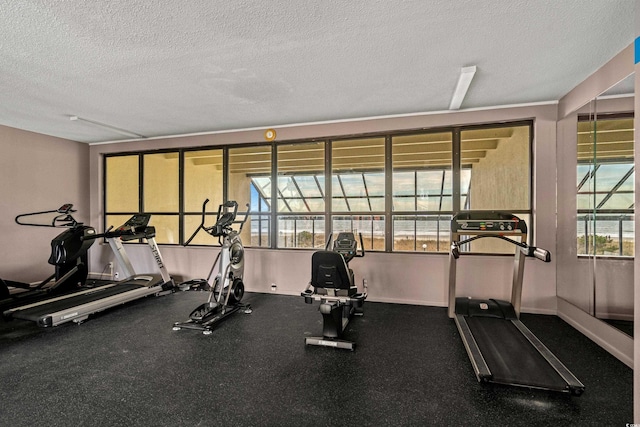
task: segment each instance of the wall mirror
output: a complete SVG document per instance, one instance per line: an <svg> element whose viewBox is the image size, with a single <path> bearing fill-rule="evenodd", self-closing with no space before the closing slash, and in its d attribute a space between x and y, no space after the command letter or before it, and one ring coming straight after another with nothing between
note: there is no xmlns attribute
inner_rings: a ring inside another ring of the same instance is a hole
<svg viewBox="0 0 640 427"><path fill-rule="evenodd" d="M634 259L636 252L635 233L634 106L634 45L631 43L561 99L558 106L557 135L557 214L555 259L558 311L563 318L629 365L633 363L634 271Z"/></svg>
<svg viewBox="0 0 640 427"><path fill-rule="evenodd" d="M634 88L634 76L630 75L611 88L593 99L578 112L577 122L576 167L576 253L582 264L586 264L586 284L585 289L589 303L587 309L589 314L606 322L629 335L633 336L633 259L635 250L634 231L634 115L633 110Z"/></svg>

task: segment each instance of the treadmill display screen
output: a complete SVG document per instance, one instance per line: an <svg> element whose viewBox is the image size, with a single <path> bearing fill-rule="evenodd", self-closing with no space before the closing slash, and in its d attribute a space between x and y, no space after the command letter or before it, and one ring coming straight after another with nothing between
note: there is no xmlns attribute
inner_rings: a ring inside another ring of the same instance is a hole
<svg viewBox="0 0 640 427"><path fill-rule="evenodd" d="M454 216L451 223L451 232L475 231L501 233L511 233L516 232L527 233L527 226L524 220L510 213L490 211L470 211L466 212L462 212Z"/></svg>

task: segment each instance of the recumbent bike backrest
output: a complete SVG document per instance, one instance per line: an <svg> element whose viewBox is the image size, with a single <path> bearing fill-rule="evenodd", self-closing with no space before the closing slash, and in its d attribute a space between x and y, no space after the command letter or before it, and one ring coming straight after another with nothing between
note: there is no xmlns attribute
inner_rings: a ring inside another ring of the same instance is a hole
<svg viewBox="0 0 640 427"><path fill-rule="evenodd" d="M357 244L353 233L340 233L334 244L333 251L317 251L312 256L312 272L311 285L314 287L317 294L325 295L331 293L340 296L349 296L358 292L354 282L354 274L347 264L355 255Z"/></svg>

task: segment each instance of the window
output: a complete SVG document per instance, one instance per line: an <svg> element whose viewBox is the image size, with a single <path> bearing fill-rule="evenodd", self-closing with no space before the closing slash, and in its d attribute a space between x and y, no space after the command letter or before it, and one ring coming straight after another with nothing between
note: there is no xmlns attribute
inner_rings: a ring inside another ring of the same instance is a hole
<svg viewBox="0 0 640 427"><path fill-rule="evenodd" d="M150 224L156 228L156 239L158 243L176 244L180 242L179 213L179 157L177 152L164 152L160 153L107 156L105 160L105 228L112 226L116 227L122 224L134 214L141 212L152 213Z"/></svg>
<svg viewBox="0 0 640 427"><path fill-rule="evenodd" d="M473 126L336 139L193 148L105 156L105 223L119 225L134 213L145 212L152 214L152 224L156 226L159 244L183 244L200 225L202 203L209 198L205 225L213 224L218 205L226 200L236 200L242 214L248 209L250 215L241 235L246 246L270 248L323 248L331 232L351 231L362 234L366 251L449 252L451 217L460 210L506 210L531 221L531 122L511 124ZM579 195L581 201L597 194L605 215L632 199L633 171L629 169L629 161L618 159L600 167L598 188ZM477 252L512 253L514 248L502 242L476 241L465 249ZM218 245L217 240L201 232L191 244ZM622 222L624 232L628 233L633 222Z"/></svg>
<svg viewBox="0 0 640 427"><path fill-rule="evenodd" d="M332 231L336 233L342 231L351 231L362 234L366 250L385 250L385 138L367 138L363 139L343 140L333 141L331 152L332 173L331 177L332 211L335 214L332 219Z"/></svg>
<svg viewBox="0 0 640 427"><path fill-rule="evenodd" d="M158 243L178 244L180 240L179 233L179 174L178 153L173 152L142 155L143 165L142 198L143 202L142 211L152 214L149 224L156 227L156 239Z"/></svg>
<svg viewBox="0 0 640 427"><path fill-rule="evenodd" d="M223 149L211 149L207 150L185 151L183 157L183 213L184 242L186 241L200 225L202 206L205 200L209 199L206 209L208 213L204 224L208 226L214 223L218 205L223 199ZM200 232L190 244L218 244L217 239L205 233Z"/></svg>
<svg viewBox="0 0 640 427"><path fill-rule="evenodd" d="M615 256L634 256L634 127L632 114L617 114L615 115L601 115L595 120L590 116L579 117L578 128L577 203L577 254L582 255Z"/></svg>
<svg viewBox="0 0 640 427"><path fill-rule="evenodd" d="M517 215L527 223L530 236L533 226L531 219L531 140L532 136L531 123L521 125L501 126L484 126L460 131L460 158L461 172L460 183L466 185L466 190L461 190L460 199L461 210L490 210L505 211ZM469 244L465 250L486 253L514 253L516 249L514 245L495 239L480 239Z"/></svg>
<svg viewBox="0 0 640 427"><path fill-rule="evenodd" d="M270 247L271 235L271 229L270 220L272 211L270 202L271 196L272 145L260 145L228 149L228 165L227 200L235 200L239 206L239 212L245 212L249 203L250 216L244 227L241 237L246 246Z"/></svg>
<svg viewBox="0 0 640 427"><path fill-rule="evenodd" d="M125 156L113 156L105 158L105 198L106 212L117 213L136 213L140 210L139 203L139 155L127 155Z"/></svg>
<svg viewBox="0 0 640 427"><path fill-rule="evenodd" d="M393 172L392 177L393 199L393 251L403 251L448 252L450 239L449 232L451 215L453 210L452 201L453 194L452 181L452 131L435 133L424 133L398 136L392 137L392 158Z"/></svg>
<svg viewBox="0 0 640 427"><path fill-rule="evenodd" d="M278 238L277 247L282 248L322 248L325 244L325 172L325 142L313 142L312 143L286 144L277 146L277 197L278 214L277 218Z"/></svg>

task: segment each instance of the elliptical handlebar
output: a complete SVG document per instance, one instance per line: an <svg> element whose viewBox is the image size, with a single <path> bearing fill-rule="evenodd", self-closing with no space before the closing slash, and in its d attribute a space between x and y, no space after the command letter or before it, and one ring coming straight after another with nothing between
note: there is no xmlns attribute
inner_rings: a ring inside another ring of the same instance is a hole
<svg viewBox="0 0 640 427"><path fill-rule="evenodd" d="M355 257L363 257L365 256L365 252L362 235L361 233L357 233L359 234L360 244L360 253L359 255L357 251Z"/></svg>
<svg viewBox="0 0 640 427"><path fill-rule="evenodd" d="M201 218L201 222L200 224L189 238L183 245L184 246L188 246L190 243L195 237L201 229L204 229L204 225L206 213L206 206L210 200L208 198L203 202L202 209Z"/></svg>
<svg viewBox="0 0 640 427"><path fill-rule="evenodd" d="M60 228L64 227L73 228L82 225L70 214L77 211L72 209L73 204L69 203L66 203L59 208L54 210L42 211L17 215L14 219L18 225L30 226L47 227ZM23 222L20 220L25 217L45 214L49 214L51 213L58 213L59 215L54 216L50 224Z"/></svg>
<svg viewBox="0 0 640 427"><path fill-rule="evenodd" d="M219 205L216 218L216 223L208 228L204 225L206 217L206 206L209 201L208 197L202 204L201 223L190 237L182 246L188 246L201 229L213 236L220 238L229 235L232 231L232 224L240 224L238 234L242 232L243 227L249 216L250 204L246 203L247 210L242 221L235 221L238 213L238 202L231 200L227 201Z"/></svg>

